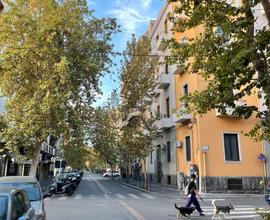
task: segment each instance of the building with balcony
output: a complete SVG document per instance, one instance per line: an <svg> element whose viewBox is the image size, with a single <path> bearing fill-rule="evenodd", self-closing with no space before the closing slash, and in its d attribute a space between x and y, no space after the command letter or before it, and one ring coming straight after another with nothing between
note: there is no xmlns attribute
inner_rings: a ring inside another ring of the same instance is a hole
<svg viewBox="0 0 270 220"><path fill-rule="evenodd" d="M221 112L214 110L210 111L203 115L185 114L184 108L186 103L181 103L180 98L195 91L201 91L207 86L207 82L198 74L191 74L189 67L175 72L175 100L178 112L176 111L174 118L176 125L177 151L177 163L178 185L181 189L187 181L190 174L195 173L199 178L197 183L200 191L205 192L257 192L261 189L260 182L265 175L264 170L264 163L257 158L263 151L263 143L252 140L244 134L251 130L258 121L254 114L247 120L242 117L238 117L233 114L234 109L227 107L225 112ZM199 27L182 33L176 33L176 39L185 39L194 38L200 34L203 30ZM242 101L235 103L236 106L245 104L258 106L259 101L256 94L251 94L250 96L244 97Z"/></svg>
<svg viewBox="0 0 270 220"><path fill-rule="evenodd" d="M174 36L171 31L172 27L172 24L167 17L170 12L172 12L172 4L166 3L161 10L159 15L156 20L150 22L147 32L147 34L151 41L151 47L152 49L151 54L159 55L159 60L160 62L159 67L156 73L156 84L157 84L154 96L155 100L152 104L152 114L157 116L156 126L158 130L158 135L153 139L152 143L154 147L153 149L147 158L146 164L146 168L150 181L163 184L170 184L175 185L177 184L176 175L176 130L173 118L173 111L175 108L175 89L174 78L175 66L168 65L164 58L170 54L170 50L167 46L168 44L167 40Z"/></svg>

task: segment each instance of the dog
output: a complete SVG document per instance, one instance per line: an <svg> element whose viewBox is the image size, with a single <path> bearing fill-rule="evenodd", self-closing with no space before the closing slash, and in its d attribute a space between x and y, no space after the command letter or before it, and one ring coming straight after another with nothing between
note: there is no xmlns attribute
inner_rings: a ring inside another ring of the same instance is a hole
<svg viewBox="0 0 270 220"><path fill-rule="evenodd" d="M221 213L222 213L225 219L225 214L231 215L230 214L231 210L234 210L234 206L233 205L229 203L226 205L225 206L217 205L215 203L216 200L212 200L212 203L214 207L214 214L212 218L213 219L218 215L221 220L220 212Z"/></svg>
<svg viewBox="0 0 270 220"><path fill-rule="evenodd" d="M187 218L191 219L190 216L193 212L195 209L195 207L178 207L176 203L175 206L175 207L178 211L177 216L177 220L180 216L181 215L185 217L189 217Z"/></svg>

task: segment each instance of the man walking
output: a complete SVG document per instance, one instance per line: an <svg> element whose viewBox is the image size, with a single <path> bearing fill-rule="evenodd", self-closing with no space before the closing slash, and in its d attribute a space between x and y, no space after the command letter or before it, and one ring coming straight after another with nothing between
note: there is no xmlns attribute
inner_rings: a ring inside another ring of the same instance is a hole
<svg viewBox="0 0 270 220"><path fill-rule="evenodd" d="M205 216L205 214L203 214L203 212L200 206L199 202L196 197L197 194L200 198L200 196L197 191L196 189L195 178L196 180L196 175L194 174L191 175L191 180L188 186L188 195L190 195L189 199L186 205L186 207L190 207L191 205L192 204L193 204L198 212L199 212L200 216Z"/></svg>

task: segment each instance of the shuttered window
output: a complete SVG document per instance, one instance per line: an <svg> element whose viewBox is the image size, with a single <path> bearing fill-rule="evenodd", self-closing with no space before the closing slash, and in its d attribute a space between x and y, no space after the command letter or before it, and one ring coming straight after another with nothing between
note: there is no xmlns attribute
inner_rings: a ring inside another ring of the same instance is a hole
<svg viewBox="0 0 270 220"><path fill-rule="evenodd" d="M186 136L188 137L185 137L185 146L186 150L185 148L186 152L186 161L191 161L191 151L190 146L191 148L190 140L190 136Z"/></svg>
<svg viewBox="0 0 270 220"><path fill-rule="evenodd" d="M240 160L239 151L238 135L236 134L224 134L224 138L225 156L225 160L228 161L238 161Z"/></svg>

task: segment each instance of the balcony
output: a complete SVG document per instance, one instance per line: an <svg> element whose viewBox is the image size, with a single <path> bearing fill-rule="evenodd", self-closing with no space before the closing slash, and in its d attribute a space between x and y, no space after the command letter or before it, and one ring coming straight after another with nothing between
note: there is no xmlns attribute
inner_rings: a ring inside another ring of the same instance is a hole
<svg viewBox="0 0 270 220"><path fill-rule="evenodd" d="M170 117L168 117L165 115L158 120L156 125L157 125L158 130L165 130L171 128L174 124L172 122L172 118Z"/></svg>
<svg viewBox="0 0 270 220"><path fill-rule="evenodd" d="M226 113L219 112L217 108L216 111L216 116L219 117L230 117L235 118L233 117L238 117L238 116L234 114L234 112L235 108L231 107L226 107L225 112ZM243 100L237 100L239 101L235 101L236 108L238 106L240 106L245 105L245 101Z"/></svg>
<svg viewBox="0 0 270 220"><path fill-rule="evenodd" d="M181 113L174 113L173 116L173 122L176 123L184 123L191 120L192 116L191 118L191 114L185 113L179 114Z"/></svg>
<svg viewBox="0 0 270 220"><path fill-rule="evenodd" d="M186 70L189 64L188 60L187 62L186 60L185 63L183 65L177 64L176 63L173 67L173 74L175 75L180 74L180 75L184 73Z"/></svg>
<svg viewBox="0 0 270 220"><path fill-rule="evenodd" d="M156 96L156 98L160 96L161 92L161 90L157 88L155 88L152 94L155 98Z"/></svg>
<svg viewBox="0 0 270 220"><path fill-rule="evenodd" d="M170 77L169 75L165 73L161 73L156 79L158 86L157 84L157 89L166 89L170 84Z"/></svg>
<svg viewBox="0 0 270 220"><path fill-rule="evenodd" d="M157 40L157 51L163 51L167 48L168 44L167 40L171 39L170 38L168 34L164 32L161 32L159 35L158 39Z"/></svg>
<svg viewBox="0 0 270 220"><path fill-rule="evenodd" d="M42 144L41 151L42 151L53 156L55 156L56 152L55 148L44 142Z"/></svg>

